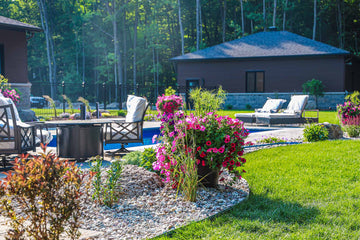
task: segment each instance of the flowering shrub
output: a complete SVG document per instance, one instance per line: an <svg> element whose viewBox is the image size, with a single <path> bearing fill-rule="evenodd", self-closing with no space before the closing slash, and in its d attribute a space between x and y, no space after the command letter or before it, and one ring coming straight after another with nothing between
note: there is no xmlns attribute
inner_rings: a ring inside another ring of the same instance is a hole
<svg viewBox="0 0 360 240"><path fill-rule="evenodd" d="M356 104L350 101L348 101L343 104L339 104L337 107L338 111L338 115L343 125L347 123L347 119L354 117L360 116L360 105L356 105Z"/></svg>
<svg viewBox="0 0 360 240"><path fill-rule="evenodd" d="M8 83L8 79L7 79L2 75L0 73L0 92L4 97L12 99L12 100L16 105L20 100L20 93L19 91L15 89L11 89Z"/></svg>
<svg viewBox="0 0 360 240"><path fill-rule="evenodd" d="M348 101L343 104L339 104L337 107L338 111L338 116L342 124L343 130L348 133L349 137L358 137L360 134L360 106L358 98L359 94L358 92L354 92L351 96L347 96Z"/></svg>
<svg viewBox="0 0 360 240"><path fill-rule="evenodd" d="M157 109L159 113L159 114L168 113L174 113L175 111L180 109L181 106L182 108L183 103L182 99L180 96L172 95L168 96L162 95L163 96L159 96L156 105Z"/></svg>
<svg viewBox="0 0 360 240"><path fill-rule="evenodd" d="M247 161L242 157L243 153L244 138L248 135L248 131L244 128L243 123L235 119L225 116L219 116L211 112L203 117L191 114L186 116L181 112L176 113L162 118L163 124L162 135L164 136L163 143L157 148L157 160L153 165L153 169L162 171L160 172L166 176L166 182L176 181L176 175L173 174L175 166L177 166L176 156L185 151L186 153L190 152L195 153L196 164L204 166L208 166L213 169L217 169L226 168L238 178L240 179L242 173L246 171L239 168ZM180 145L181 142L185 142L185 146ZM193 137L186 138L188 135Z"/></svg>

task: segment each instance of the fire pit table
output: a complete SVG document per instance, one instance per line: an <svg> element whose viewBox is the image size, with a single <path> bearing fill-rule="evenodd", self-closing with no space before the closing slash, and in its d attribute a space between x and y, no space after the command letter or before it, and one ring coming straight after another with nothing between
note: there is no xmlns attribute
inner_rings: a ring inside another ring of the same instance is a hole
<svg viewBox="0 0 360 240"><path fill-rule="evenodd" d="M102 156L104 155L103 141L103 125L112 121L108 119L92 119L90 120L73 120L51 121L44 122L43 126L47 128L56 128L57 144L57 153L59 157L66 158L74 158L78 160L83 159L87 159L91 157L99 155Z"/></svg>

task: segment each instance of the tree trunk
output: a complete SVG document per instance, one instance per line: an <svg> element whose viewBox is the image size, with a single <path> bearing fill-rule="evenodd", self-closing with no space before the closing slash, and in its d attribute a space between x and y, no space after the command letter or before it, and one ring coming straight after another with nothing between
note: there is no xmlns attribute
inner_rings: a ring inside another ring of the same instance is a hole
<svg viewBox="0 0 360 240"><path fill-rule="evenodd" d="M264 31L266 31L266 0L263 0L263 23Z"/></svg>
<svg viewBox="0 0 360 240"><path fill-rule="evenodd" d="M316 21L317 17L317 0L314 0L314 7L313 11L314 11L313 28L313 34L312 39L315 40L316 34L316 25L317 19Z"/></svg>
<svg viewBox="0 0 360 240"><path fill-rule="evenodd" d="M200 41L199 37L200 33L199 27L200 23L199 19L200 17L199 11L200 5L200 0L196 0L196 49L198 52L199 48L199 39Z"/></svg>
<svg viewBox="0 0 360 240"><path fill-rule="evenodd" d="M181 17L181 5L180 0L178 0L178 9L179 19L179 23L181 38L181 52L183 56L184 54L184 33Z"/></svg>
<svg viewBox="0 0 360 240"><path fill-rule="evenodd" d="M242 36L244 33L244 17L243 4L243 0L240 0L241 14L241 24Z"/></svg>
<svg viewBox="0 0 360 240"><path fill-rule="evenodd" d="M277 0L274 0L273 16L273 25L275 28L276 24L276 12L277 4Z"/></svg>
<svg viewBox="0 0 360 240"><path fill-rule="evenodd" d="M283 14L283 31L285 31L286 27L286 14L288 2L288 0L285 0L285 4Z"/></svg>
<svg viewBox="0 0 360 240"><path fill-rule="evenodd" d="M338 24L339 40L339 48L343 48L344 45L343 40L342 21L342 15L341 4L342 0L337 0L338 12Z"/></svg>
<svg viewBox="0 0 360 240"><path fill-rule="evenodd" d="M114 52L114 75L115 93L115 97L117 100L117 93L118 87L117 89L118 81L118 70L117 72L118 64L118 49L117 30L117 25L116 20L117 16L116 11L117 13L116 6L116 1L114 0L112 2L112 16L113 34ZM109 14L111 14L110 11Z"/></svg>
<svg viewBox="0 0 360 240"><path fill-rule="evenodd" d="M84 38L84 31L82 28L82 82L85 83L85 53ZM83 96L84 98L86 97L84 96Z"/></svg>
<svg viewBox="0 0 360 240"><path fill-rule="evenodd" d="M136 6L135 13L134 28L133 53L133 83L134 93L137 94L136 89L136 80L137 76L136 67L136 61L137 61L136 57L137 39L137 33L138 15L138 6Z"/></svg>
<svg viewBox="0 0 360 240"><path fill-rule="evenodd" d="M124 69L123 83L122 87L122 91L121 91L123 96L127 96L127 51L126 26L126 11L124 8L123 15L123 35L123 47L124 59L123 63L124 65L123 69Z"/></svg>
<svg viewBox="0 0 360 240"><path fill-rule="evenodd" d="M226 0L224 0L223 3L223 12L222 27L222 41L225 42L226 40Z"/></svg>
<svg viewBox="0 0 360 240"><path fill-rule="evenodd" d="M47 49L47 56L49 72L49 80L51 89L51 93L50 94L53 99L56 97L56 79L53 77L56 76L56 72L53 42L52 39L51 33L49 27L45 3L44 0L37 0L37 3L39 7L40 12L40 16L43 30L44 30L45 37Z"/></svg>

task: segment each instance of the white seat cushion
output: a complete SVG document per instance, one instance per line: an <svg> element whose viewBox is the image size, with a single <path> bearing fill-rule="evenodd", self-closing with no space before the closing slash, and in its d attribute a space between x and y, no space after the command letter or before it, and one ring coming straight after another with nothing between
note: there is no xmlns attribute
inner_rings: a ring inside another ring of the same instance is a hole
<svg viewBox="0 0 360 240"><path fill-rule="evenodd" d="M263 112L268 113L277 112L282 106L286 101L285 99L268 99L264 105L261 109L257 109L256 112Z"/></svg>
<svg viewBox="0 0 360 240"><path fill-rule="evenodd" d="M142 119L142 117L146 107L146 100L143 98L132 95L129 95L127 101L127 109L126 122L134 122L141 121Z"/></svg>
<svg viewBox="0 0 360 240"><path fill-rule="evenodd" d="M0 148L1 150L10 149L14 149L15 147L15 143L14 141L6 142L2 142L1 140L0 144Z"/></svg>
<svg viewBox="0 0 360 240"><path fill-rule="evenodd" d="M16 106L12 100L13 99L7 98L6 98L1 95L0 98L0 106L11 104L12 104L14 111L16 121L21 121L19 115L18 111L16 107ZM8 113L9 119L12 119L13 116L9 113L11 112L9 110Z"/></svg>
<svg viewBox="0 0 360 240"><path fill-rule="evenodd" d="M309 96L307 95L293 95L291 98L291 100L288 105L286 110L283 112L286 113L292 114L297 113L301 113L304 109L307 102Z"/></svg>

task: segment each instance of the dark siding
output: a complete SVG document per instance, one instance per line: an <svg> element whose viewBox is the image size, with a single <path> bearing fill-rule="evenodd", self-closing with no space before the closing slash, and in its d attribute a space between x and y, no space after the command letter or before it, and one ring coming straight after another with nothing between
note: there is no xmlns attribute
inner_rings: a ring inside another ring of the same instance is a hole
<svg viewBox="0 0 360 240"><path fill-rule="evenodd" d="M4 75L8 78L10 83L28 83L27 62L27 53L26 36L25 32L21 31L15 31L0 29L0 44L3 45L4 53Z"/></svg>
<svg viewBox="0 0 360 240"><path fill-rule="evenodd" d="M343 56L328 56L330 57L298 58L272 58L253 60L219 61L197 62L177 62L178 78L178 82L179 86L184 86L187 78L202 78L205 82L205 86L213 86L222 85L225 90L229 92L245 92L245 83L246 71L264 71L265 77L265 92L285 92L302 91L302 84L307 81L313 78L321 80L325 86L325 91L332 92L344 91L345 77L345 65Z"/></svg>

